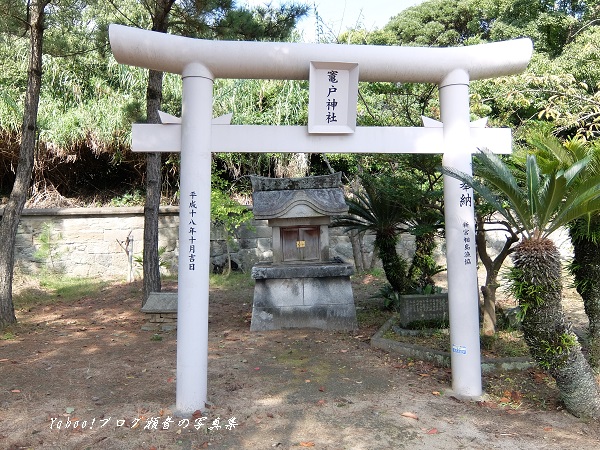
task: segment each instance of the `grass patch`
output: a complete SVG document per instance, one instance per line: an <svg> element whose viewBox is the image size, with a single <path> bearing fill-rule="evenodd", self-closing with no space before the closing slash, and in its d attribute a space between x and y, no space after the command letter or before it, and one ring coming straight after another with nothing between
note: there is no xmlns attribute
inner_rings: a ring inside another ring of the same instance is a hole
<svg viewBox="0 0 600 450"><path fill-rule="evenodd" d="M366 328L379 328L384 325L391 316L390 312L382 309L379 305L370 305L366 304L361 306L357 306L356 311L357 321L359 329Z"/></svg>
<svg viewBox="0 0 600 450"><path fill-rule="evenodd" d="M16 339L17 336L13 333L10 331L7 330L1 333L0 334L0 340L12 340Z"/></svg>
<svg viewBox="0 0 600 450"><path fill-rule="evenodd" d="M526 357L530 356L528 348L524 340L521 332L512 330L513 331L500 331L492 336L480 336L481 353L483 357L493 358ZM425 347L435 350L449 352L450 350L450 336L447 329L424 330L415 334L403 335L397 333L390 329L384 334L383 338Z"/></svg>
<svg viewBox="0 0 600 450"><path fill-rule="evenodd" d="M106 281L89 278L72 277L48 274L49 275L43 275L38 279L36 284L25 287L15 294L13 298L16 309L28 309L35 306L44 305L60 302L71 302L87 296L99 295L100 291L110 283Z"/></svg>
<svg viewBox="0 0 600 450"><path fill-rule="evenodd" d="M229 274L230 275L216 274L211 274L209 279L209 283L211 288L220 289L235 289L254 286L254 281L251 277L250 274L236 271Z"/></svg>

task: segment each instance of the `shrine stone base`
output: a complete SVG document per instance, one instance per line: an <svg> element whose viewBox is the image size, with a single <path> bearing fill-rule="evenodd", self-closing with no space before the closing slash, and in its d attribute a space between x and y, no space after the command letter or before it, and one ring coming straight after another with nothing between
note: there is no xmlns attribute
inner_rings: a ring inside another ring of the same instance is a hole
<svg viewBox="0 0 600 450"><path fill-rule="evenodd" d="M254 295L251 331L259 331L292 328L315 328L329 330L353 330L357 328L356 313L350 277L354 271L351 265L340 263L321 263L317 264L279 265L262 264L253 267L252 276L256 281Z"/></svg>

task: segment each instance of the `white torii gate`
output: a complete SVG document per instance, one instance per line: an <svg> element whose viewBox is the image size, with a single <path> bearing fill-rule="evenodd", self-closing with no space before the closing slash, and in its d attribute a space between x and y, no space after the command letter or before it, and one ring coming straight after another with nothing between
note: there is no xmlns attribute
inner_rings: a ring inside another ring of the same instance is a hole
<svg viewBox="0 0 600 450"><path fill-rule="evenodd" d="M443 165L471 174L471 155L476 147L487 147L493 151L507 153L511 147L510 129L473 128L469 122L469 81L515 74L526 69L532 54L532 43L528 38L466 47L434 48L288 43L214 41L198 40L115 25L110 25L110 43L116 60L121 63L181 75L183 80L182 111L181 120L163 114L163 125L134 125L132 136L134 151L181 151L178 299L176 413L187 416L206 407L207 387L211 152L395 153L404 152L443 153ZM311 63L358 64L361 81L430 82L439 85L442 124L425 119L426 128L372 127L357 127L353 133L316 134L301 126L235 126L211 122L214 78L253 79L309 79ZM452 387L456 395L475 398L482 394L479 337L478 294L472 192L455 179L444 176L444 188L452 379Z"/></svg>

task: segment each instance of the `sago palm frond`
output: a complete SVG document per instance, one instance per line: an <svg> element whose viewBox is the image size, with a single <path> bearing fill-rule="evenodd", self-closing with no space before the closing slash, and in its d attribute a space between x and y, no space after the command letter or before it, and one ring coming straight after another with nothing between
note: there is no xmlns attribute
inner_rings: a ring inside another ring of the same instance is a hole
<svg viewBox="0 0 600 450"><path fill-rule="evenodd" d="M569 167L546 173L541 172L535 155L527 155L525 173L525 185L520 187L511 171L499 158L486 149L482 149L478 155L479 167L485 167L478 175L484 182L479 181L473 177L450 168L443 168L444 174L451 176L470 186L516 229L521 229L526 238L542 239L571 221L585 215L600 210L600 176L582 177L591 158L587 157L577 161ZM498 194L506 198L507 206L503 205Z"/></svg>

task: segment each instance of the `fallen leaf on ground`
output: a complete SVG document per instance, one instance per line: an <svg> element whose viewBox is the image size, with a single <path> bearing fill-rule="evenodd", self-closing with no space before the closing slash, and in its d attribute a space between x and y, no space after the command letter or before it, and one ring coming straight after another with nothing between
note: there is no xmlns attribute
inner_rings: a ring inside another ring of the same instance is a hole
<svg viewBox="0 0 600 450"><path fill-rule="evenodd" d="M22 392L18 389L15 389L11 390L11 393L18 393Z"/></svg>
<svg viewBox="0 0 600 450"><path fill-rule="evenodd" d="M438 391L432 391L432 395L436 396L440 396L442 394Z"/></svg>
<svg viewBox="0 0 600 450"><path fill-rule="evenodd" d="M403 412L401 415L401 416L414 419L417 420L419 420L417 415L415 413L409 412Z"/></svg>
<svg viewBox="0 0 600 450"><path fill-rule="evenodd" d="M308 442L300 442L299 446L300 445L302 447L314 447L315 445L315 443L311 441L306 441Z"/></svg>
<svg viewBox="0 0 600 450"><path fill-rule="evenodd" d="M437 434L440 432L435 428L431 428L433 429L428 430L426 434L432 435L433 434Z"/></svg>

